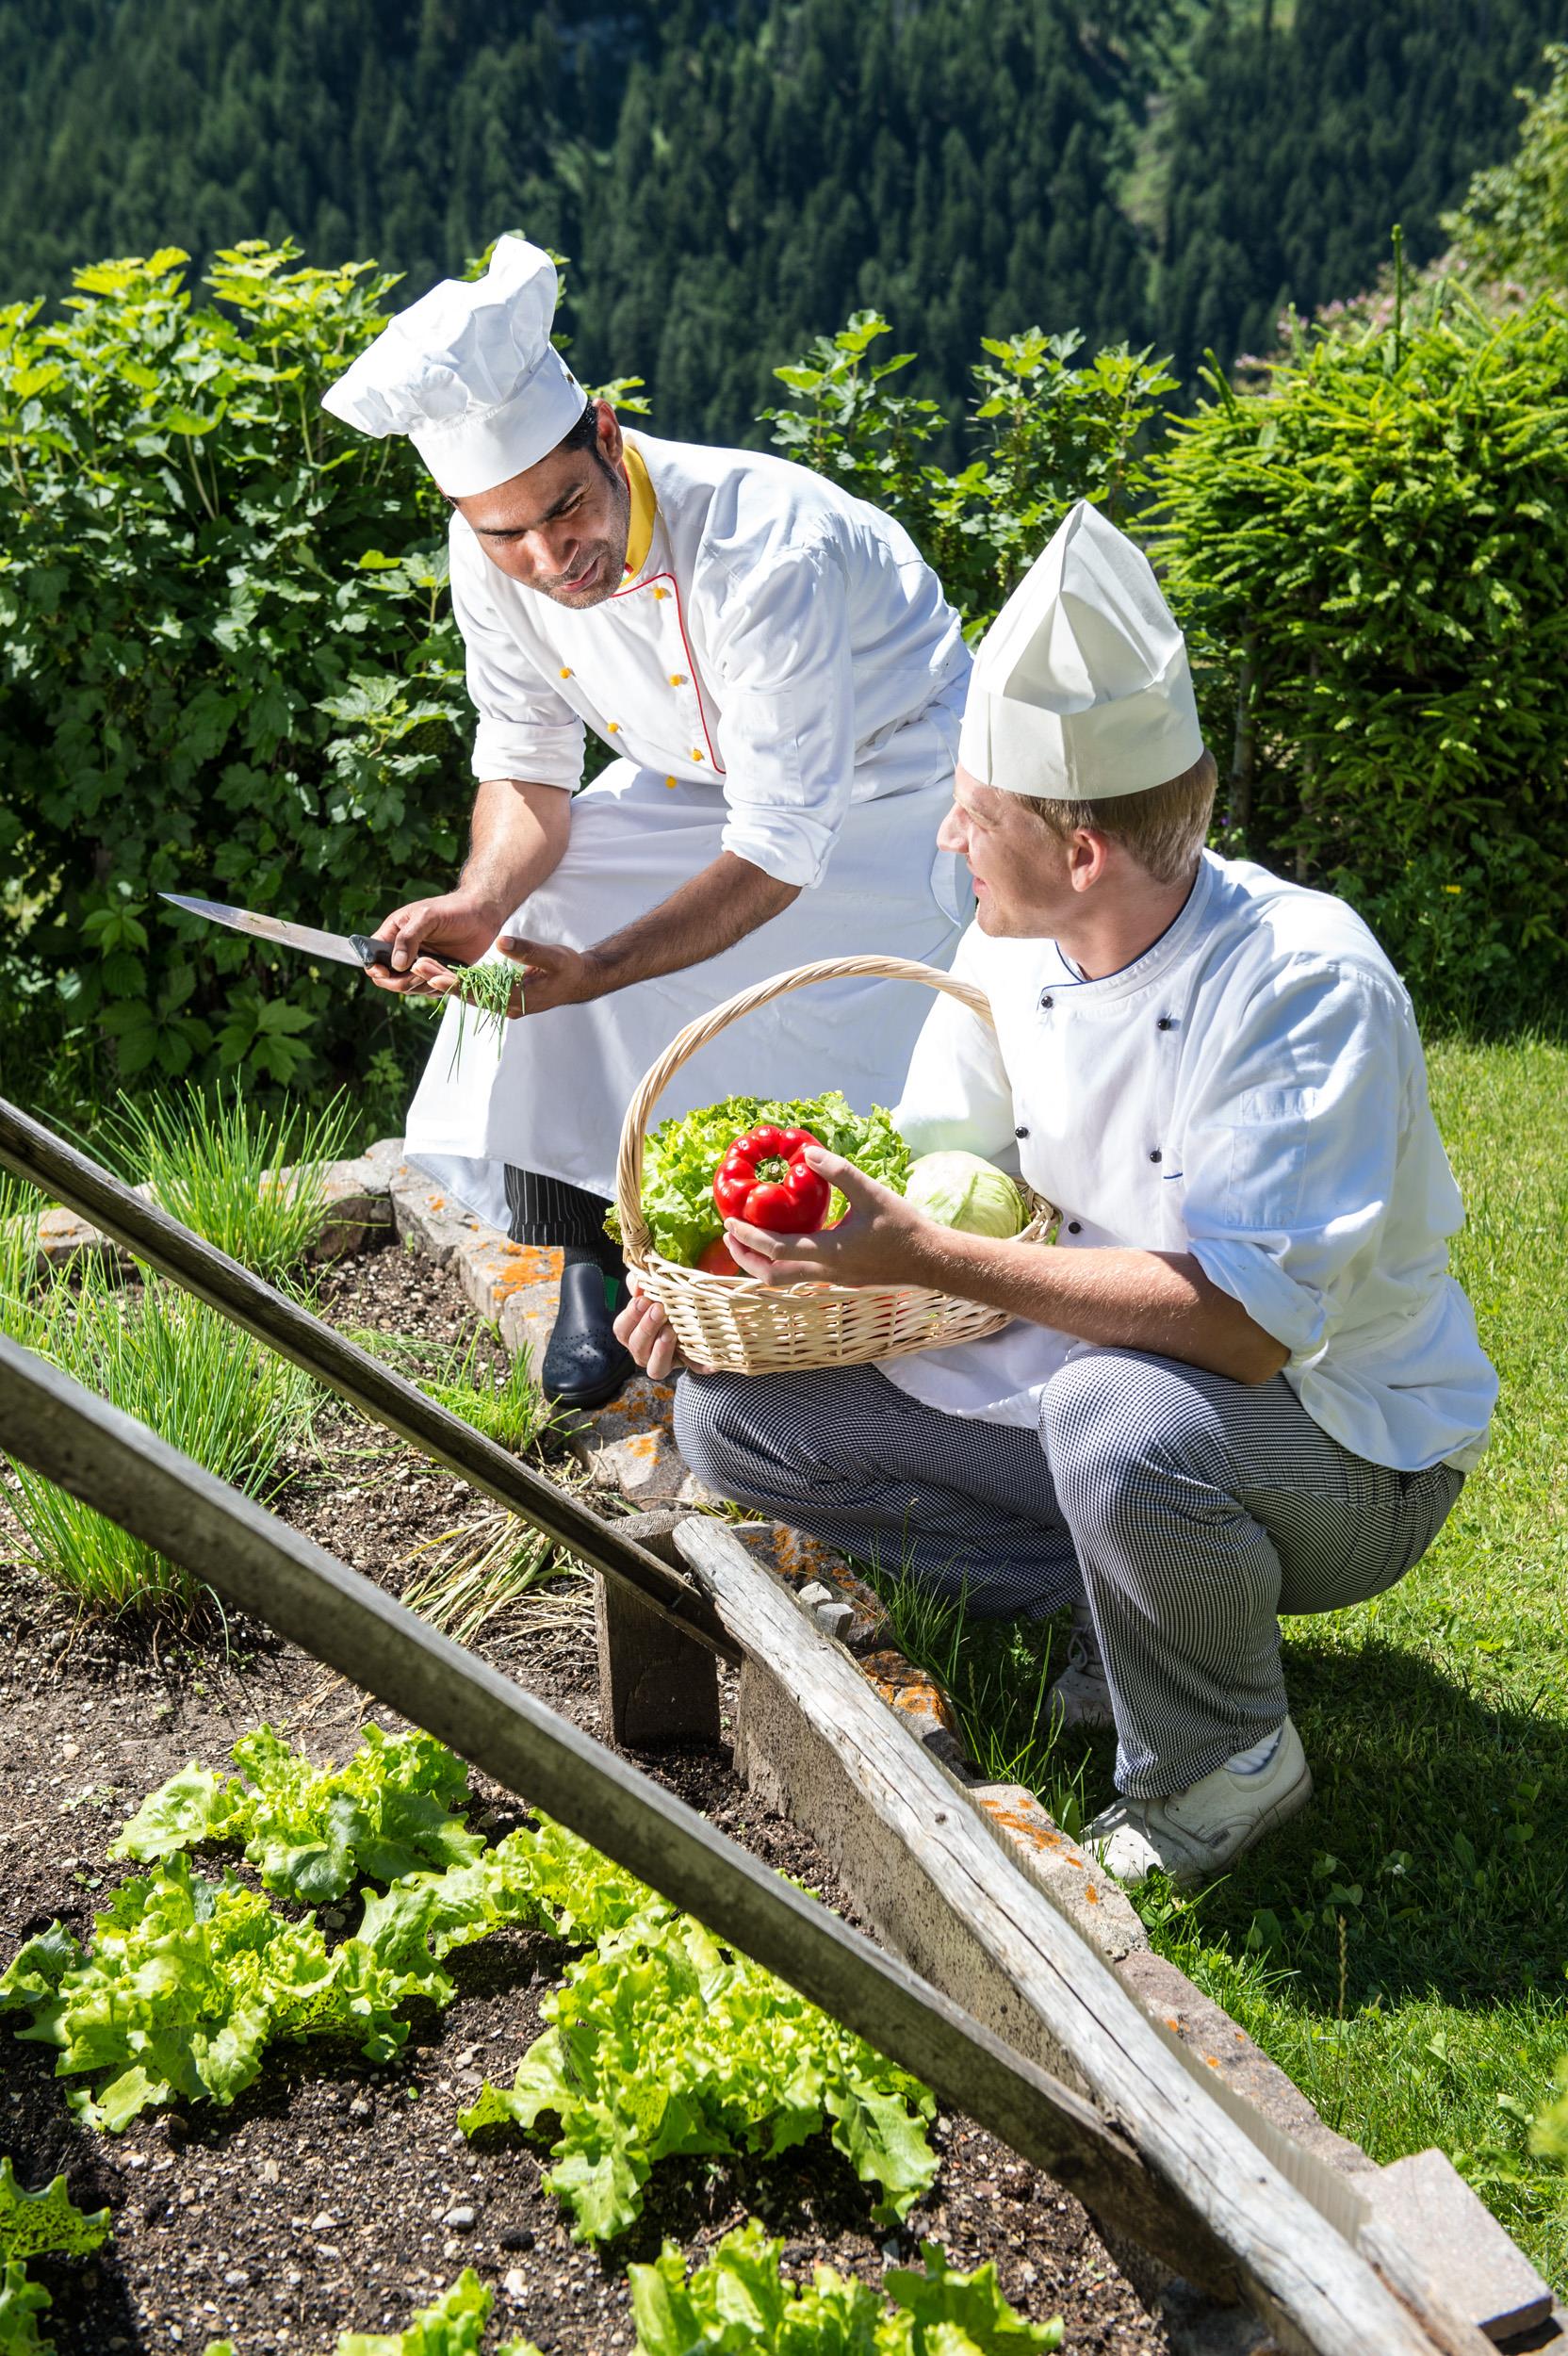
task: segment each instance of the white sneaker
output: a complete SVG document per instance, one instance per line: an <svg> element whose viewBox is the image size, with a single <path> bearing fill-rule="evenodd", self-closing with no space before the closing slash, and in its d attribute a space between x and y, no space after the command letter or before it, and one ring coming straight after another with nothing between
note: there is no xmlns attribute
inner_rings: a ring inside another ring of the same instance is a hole
<svg viewBox="0 0 1568 2356"><path fill-rule="evenodd" d="M1048 1721L1070 1728L1114 1727L1115 1722L1106 1673L1087 1604L1074 1606L1067 1651L1068 1666L1049 1689L1046 1698Z"/></svg>
<svg viewBox="0 0 1568 2356"><path fill-rule="evenodd" d="M1191 1888L1218 1873L1272 1829L1298 1812L1311 1797L1314 1780L1298 1733L1287 1715L1268 1763L1251 1773L1240 1773L1229 1762L1181 1792L1147 1800L1122 1798L1093 1819L1079 1844L1098 1857L1104 1869L1124 1885L1135 1889L1152 1871L1167 1871L1178 1887Z"/></svg>

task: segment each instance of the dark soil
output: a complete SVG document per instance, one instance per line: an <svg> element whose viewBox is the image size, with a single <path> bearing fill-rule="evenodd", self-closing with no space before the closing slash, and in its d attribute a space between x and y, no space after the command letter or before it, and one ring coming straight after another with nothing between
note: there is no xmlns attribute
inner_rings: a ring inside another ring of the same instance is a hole
<svg viewBox="0 0 1568 2356"><path fill-rule="evenodd" d="M607 2254L571 2245L560 2207L540 2186L541 2148L510 2132L466 2142L455 2115L486 2075L509 2080L564 1958L548 1940L504 1934L448 1958L459 1995L442 2015L418 2006L399 2065L377 2070L351 2049L275 2047L257 2084L227 2112L203 2107L143 2117L117 2140L76 2126L48 2050L0 2032L0 2147L34 2188L63 2168L78 2206L111 2208L115 2233L92 2262L33 2262L56 2302L41 2321L63 2355L203 2349L210 2337L233 2336L241 2356L315 2356L345 2330L398 2331L467 2264L498 2293L488 2341L526 2332L550 2356L601 2356L634 2345L624 2267L671 2236L695 2259L750 2212L784 2237L792 2272L825 2261L872 2282L934 2236L963 2268L994 2259L1007 2296L1031 2317L1066 2316L1069 2350L1157 2356L1168 2345L1076 2204L981 2130L945 2116L935 2130L943 2163L933 2192L896 2237L868 2226L868 2194L824 2138L772 2163L704 2162L656 2169L640 2224ZM194 1637L77 1627L65 1601L25 1571L5 1570L0 1604L0 1963L57 1916L84 1937L102 1893L133 1870L106 1858L115 1829L145 1792L191 1758L222 1766L235 1738L267 1717L320 1759L343 1757L370 1706L364 1695L259 1629L215 1624ZM413 1549L482 1511L467 1488L331 1403L293 1462L277 1510L358 1568L400 1591ZM325 1293L335 1321L423 1338L436 1353L473 1331L454 1286L428 1263L392 1248L333 1272ZM790 1871L848 1913L808 1839L752 1802L722 1749L644 1758L646 1768L772 1865ZM523 1614L486 1630L479 1648L578 1724L598 1731L592 1628L580 1603L541 1631ZM498 1834L520 1819L515 1801L474 1777L479 1822Z"/></svg>

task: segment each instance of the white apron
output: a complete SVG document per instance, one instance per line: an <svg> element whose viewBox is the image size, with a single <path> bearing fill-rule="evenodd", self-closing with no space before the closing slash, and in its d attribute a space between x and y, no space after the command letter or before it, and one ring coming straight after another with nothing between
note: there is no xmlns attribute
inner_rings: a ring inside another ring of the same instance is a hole
<svg viewBox="0 0 1568 2356"><path fill-rule="evenodd" d="M610 1196L624 1110L644 1073L682 1027L730 995L777 972L822 957L878 952L948 967L972 908L966 868L935 847L935 833L951 801L951 767L919 790L851 805L820 885L717 957L591 1002L509 1023L499 1042L468 1025L458 1057L456 1011L448 1009L408 1118L407 1151L482 1219L503 1229L508 1221L500 1167L507 1162ZM728 1027L679 1071L658 1104L653 1122L738 1092L802 1098L837 1086L858 1110L895 1102L931 996L917 986L858 981L798 991ZM717 857L727 814L721 793L620 762L574 799L570 847L555 873L513 917L510 931L583 948L647 911Z"/></svg>

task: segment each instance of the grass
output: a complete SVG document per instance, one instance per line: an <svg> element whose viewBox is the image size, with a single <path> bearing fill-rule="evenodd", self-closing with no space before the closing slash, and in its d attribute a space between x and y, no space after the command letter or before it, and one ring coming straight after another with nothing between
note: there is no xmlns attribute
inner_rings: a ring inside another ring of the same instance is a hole
<svg viewBox="0 0 1568 2356"><path fill-rule="evenodd" d="M1365 1606L1286 1625L1285 1666L1293 1710L1317 1779L1314 1806L1193 1903L1159 1890L1143 1902L1152 1941L1224 2005L1291 2075L1329 2121L1381 2162L1434 2145L1446 2151L1560 2291L1568 2288L1568 2112L1549 2124L1568 2040L1568 1048L1528 1040L1498 1045L1439 1044L1430 1056L1433 1102L1469 1211L1453 1257L1503 1383L1493 1443L1430 1555L1399 1586ZM1050 1631L972 1627L894 1591L892 1615L912 1654L944 1677L981 1764L1034 1787L1070 1832L1111 1796L1112 1747L1107 1739L1050 1741L1037 1706L1053 1662Z"/></svg>
<svg viewBox="0 0 1568 2356"><path fill-rule="evenodd" d="M129 1176L150 1185L161 1208L271 1283L297 1269L321 1229L326 1208L325 1166L346 1156L360 1121L357 1106L342 1092L322 1109L299 1120L257 1107L237 1086L210 1098L193 1089L136 1098L122 1094L102 1136Z"/></svg>
<svg viewBox="0 0 1568 2356"><path fill-rule="evenodd" d="M146 1424L226 1481L253 1497L267 1488L290 1440L309 1419L316 1392L308 1377L174 1286L149 1275L139 1291L123 1290L90 1273L77 1289L57 1281L33 1298L30 1330L22 1337L79 1381ZM14 1487L7 1502L22 1534L24 1559L93 1614L189 1617L204 1595L201 1580L42 1478L13 1463Z"/></svg>

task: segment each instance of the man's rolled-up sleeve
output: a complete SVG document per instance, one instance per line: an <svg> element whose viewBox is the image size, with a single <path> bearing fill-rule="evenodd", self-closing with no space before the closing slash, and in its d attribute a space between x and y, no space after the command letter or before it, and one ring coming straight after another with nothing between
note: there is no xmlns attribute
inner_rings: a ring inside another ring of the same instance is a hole
<svg viewBox="0 0 1568 2356"><path fill-rule="evenodd" d="M1389 1211L1403 1109L1401 1035L1406 1014L1395 990L1370 971L1303 961L1276 975L1214 1052L1184 1138L1184 1219L1190 1251L1209 1278L1289 1351L1292 1365L1305 1365L1327 1350L1361 1268L1374 1263Z"/></svg>
<svg viewBox="0 0 1568 2356"><path fill-rule="evenodd" d="M787 551L731 591L715 635L713 663L724 712L718 739L728 814L723 846L780 881L809 889L821 881L851 798L855 749L854 690L845 582L841 562L830 548Z"/></svg>
<svg viewBox="0 0 1568 2356"><path fill-rule="evenodd" d="M586 732L581 719L531 663L507 627L485 577L489 564L468 531L454 526L450 541L452 606L465 642L467 688L477 714L471 770L479 780L511 778L575 790L581 780Z"/></svg>

